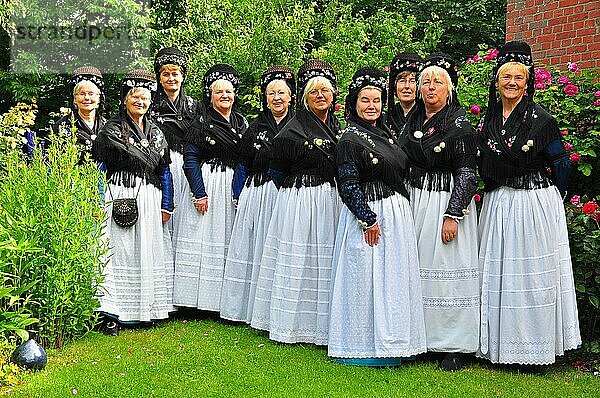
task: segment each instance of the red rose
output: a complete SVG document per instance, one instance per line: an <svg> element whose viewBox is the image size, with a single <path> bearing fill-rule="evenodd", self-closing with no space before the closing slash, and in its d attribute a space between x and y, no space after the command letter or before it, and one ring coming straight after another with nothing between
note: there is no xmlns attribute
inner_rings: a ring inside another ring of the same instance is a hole
<svg viewBox="0 0 600 398"><path fill-rule="evenodd" d="M583 213L586 214L592 214L596 212L597 209L598 211L599 206L594 202L592 201L588 201L590 202L585 203L582 209Z"/></svg>
<svg viewBox="0 0 600 398"><path fill-rule="evenodd" d="M577 153L573 153L570 155L570 159L573 163L577 163L580 162L581 158L581 155Z"/></svg>

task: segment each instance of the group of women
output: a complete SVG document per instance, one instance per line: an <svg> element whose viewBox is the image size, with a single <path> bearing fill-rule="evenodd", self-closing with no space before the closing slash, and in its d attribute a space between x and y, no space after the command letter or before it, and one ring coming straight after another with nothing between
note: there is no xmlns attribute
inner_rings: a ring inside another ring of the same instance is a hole
<svg viewBox="0 0 600 398"><path fill-rule="evenodd" d="M263 110L250 125L235 107L239 73L230 65L216 64L204 74L202 103L185 95L186 57L174 47L159 50L154 63L155 75L136 69L122 80L120 112L107 122L102 117L103 89L100 71L90 67L75 70L72 80L74 112L58 123L63 126L70 120L83 144L106 173L107 234L110 248L100 300L104 332L117 335L120 324L164 319L178 306L219 312L222 318L246 323L267 332L273 341L327 345L329 356L342 363L366 366L395 366L423 352L441 352L441 368L454 371L465 365L465 354L473 354L496 363L547 364L581 343L562 197L570 167L555 120L533 101L533 59L528 44L510 41L501 50L496 61L486 117L475 132L457 98L458 66L449 56L436 52L423 60L415 54L400 53L391 63L389 75L369 66L355 72L345 100L345 129L333 113L339 91L334 70L325 61L309 60L295 73L285 66L271 66L262 75L260 83ZM134 198L139 216L130 226L114 222L120 198ZM474 200L477 166L487 191L478 221Z"/></svg>

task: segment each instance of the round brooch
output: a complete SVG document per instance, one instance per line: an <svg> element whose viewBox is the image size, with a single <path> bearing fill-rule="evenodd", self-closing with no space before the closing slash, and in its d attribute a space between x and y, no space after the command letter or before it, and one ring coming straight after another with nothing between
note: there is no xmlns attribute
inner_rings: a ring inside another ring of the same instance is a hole
<svg viewBox="0 0 600 398"><path fill-rule="evenodd" d="M423 137L423 132L418 130L413 133L413 134L415 138L420 139Z"/></svg>
<svg viewBox="0 0 600 398"><path fill-rule="evenodd" d="M149 142L148 140L144 138L145 139L140 140L140 143L142 147L147 148L149 146Z"/></svg>

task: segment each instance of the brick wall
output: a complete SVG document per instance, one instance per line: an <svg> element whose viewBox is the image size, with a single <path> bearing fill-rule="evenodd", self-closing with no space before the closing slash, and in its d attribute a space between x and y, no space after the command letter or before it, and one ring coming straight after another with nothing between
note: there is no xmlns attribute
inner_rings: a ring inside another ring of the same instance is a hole
<svg viewBox="0 0 600 398"><path fill-rule="evenodd" d="M577 62L580 67L600 69L600 0L507 0L506 41L517 40L524 40L531 45L536 63L541 62L554 66L564 68L568 62Z"/></svg>

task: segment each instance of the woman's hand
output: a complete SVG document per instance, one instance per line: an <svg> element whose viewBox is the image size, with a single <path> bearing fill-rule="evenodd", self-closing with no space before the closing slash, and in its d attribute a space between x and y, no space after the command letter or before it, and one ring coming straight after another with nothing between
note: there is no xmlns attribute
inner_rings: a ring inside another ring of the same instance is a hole
<svg viewBox="0 0 600 398"><path fill-rule="evenodd" d="M365 242L371 247L378 244L381 233L378 223L376 223L376 224L369 228L364 231Z"/></svg>
<svg viewBox="0 0 600 398"><path fill-rule="evenodd" d="M163 224L169 221L171 217L171 214L167 213L169 212L161 211L162 217L162 222Z"/></svg>
<svg viewBox="0 0 600 398"><path fill-rule="evenodd" d="M456 239L458 232L458 222L450 217L445 217L443 223L442 228L442 232L441 236L443 244L447 244Z"/></svg>
<svg viewBox="0 0 600 398"><path fill-rule="evenodd" d="M208 210L208 198L204 198L194 202L194 205L196 209L200 214L204 215Z"/></svg>

